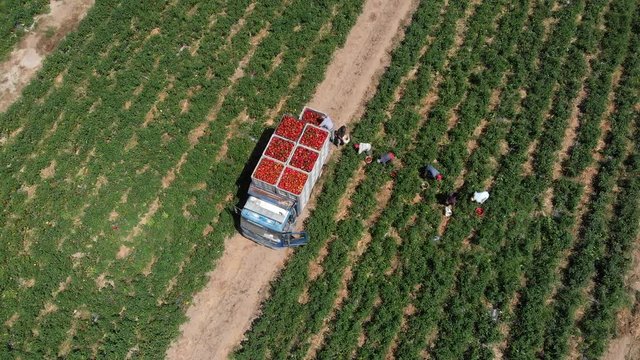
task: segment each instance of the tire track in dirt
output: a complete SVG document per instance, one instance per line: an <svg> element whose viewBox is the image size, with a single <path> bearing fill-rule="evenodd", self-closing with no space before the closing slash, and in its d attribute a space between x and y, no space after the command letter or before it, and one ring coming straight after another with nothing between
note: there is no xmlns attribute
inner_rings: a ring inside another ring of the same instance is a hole
<svg viewBox="0 0 640 360"><path fill-rule="evenodd" d="M187 310L188 322L181 326L182 334L167 352L167 359L178 359L225 358L242 339L244 333L249 327L253 318L258 315L259 306L268 293L269 283L281 268L292 250L274 251L256 244L237 234L225 240L225 251L219 259L207 285L200 293L195 295L192 307ZM390 62L390 52L397 34L402 27L403 22L410 17L413 7L411 2L399 0L390 1L368 0L347 38L344 46L336 52L325 74L325 79L318 87L310 105L324 110L331 114L337 127L359 117L364 111L364 104L374 93L378 80Z"/></svg>

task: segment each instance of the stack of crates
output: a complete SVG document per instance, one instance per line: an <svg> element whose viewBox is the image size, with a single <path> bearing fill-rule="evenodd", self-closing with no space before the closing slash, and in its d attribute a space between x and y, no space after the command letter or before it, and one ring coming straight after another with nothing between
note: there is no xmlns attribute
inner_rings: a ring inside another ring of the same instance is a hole
<svg viewBox="0 0 640 360"><path fill-rule="evenodd" d="M304 123L303 118L304 112L310 110L323 115L321 112L305 107L297 120L292 115L284 115L264 151L258 164L251 177L253 183L256 187L292 200L296 201L296 208L298 212L302 211L309 199L314 186L321 175L323 167L328 158L330 145L330 132L314 123ZM298 194L286 190L279 186L287 167L307 176L302 190ZM300 148L314 153L318 156L309 172L291 164L295 151ZM324 140L314 147L300 143L306 131L312 131L323 136ZM289 132L288 137L280 135L284 133L280 127L284 124L296 128L295 131ZM266 169L267 175L264 175Z"/></svg>

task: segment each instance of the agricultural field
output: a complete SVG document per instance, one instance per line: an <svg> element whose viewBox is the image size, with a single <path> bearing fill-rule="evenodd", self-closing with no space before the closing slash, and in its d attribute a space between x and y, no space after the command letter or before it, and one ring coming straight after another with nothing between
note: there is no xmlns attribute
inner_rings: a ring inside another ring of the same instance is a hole
<svg viewBox="0 0 640 360"><path fill-rule="evenodd" d="M378 154L392 149L398 157L392 166L366 165L354 150L343 150L307 224L313 242L295 253L272 286L271 294L234 357L241 359L270 358L412 358L461 359L602 358L609 338L616 334L617 314L623 306L631 309L627 316L638 316L624 282L638 230L639 155L638 151L640 10L635 1L516 1L454 2L422 0L374 96L352 134L354 141L373 142ZM435 160L445 180L422 183L418 169ZM491 194L482 217L475 215L475 204L467 200L474 192L487 189ZM454 191L462 194L451 218L443 216L442 196Z"/></svg>
<svg viewBox="0 0 640 360"><path fill-rule="evenodd" d="M158 2L96 1L82 21L43 61L43 66L8 109L0 114L0 358L148 358L191 359L229 356L238 359L322 358L545 359L622 359L640 356L637 326L640 316L640 281L637 269L640 214L640 5L636 0L389 1L379 0L185 1ZM366 164L351 146L335 149L304 224L312 241L301 249L276 251L260 247L237 235L232 208L242 198L264 139L283 113L296 113L307 103L326 107L339 124L350 123L352 143L372 142L375 156L391 150L398 156L390 165ZM442 182L421 179L420 169L431 162L445 175ZM481 189L491 192L480 217L469 197ZM444 217L443 197L452 192L461 194L451 217ZM612 337L628 341L622 352L608 350ZM362 66L358 56L367 57L376 67ZM361 67L346 75L349 64Z"/></svg>
<svg viewBox="0 0 640 360"><path fill-rule="evenodd" d="M45 13L49 3L45 0L31 0L27 1L9 0L2 0L0 3L0 61L3 60L13 47L21 38L26 33L31 30L34 24L34 16Z"/></svg>
<svg viewBox="0 0 640 360"><path fill-rule="evenodd" d="M67 36L12 107L0 116L0 200L0 236L1 358L94 358L157 357L175 336L194 291L206 284L206 274L222 251L223 239L235 232L233 219L227 208L234 204L238 181L263 130L284 111L299 109L319 82L335 48L343 42L363 4L359 1L326 1L311 6L305 1L288 0L280 2L232 1L140 3L136 2L96 2L76 31Z"/></svg>

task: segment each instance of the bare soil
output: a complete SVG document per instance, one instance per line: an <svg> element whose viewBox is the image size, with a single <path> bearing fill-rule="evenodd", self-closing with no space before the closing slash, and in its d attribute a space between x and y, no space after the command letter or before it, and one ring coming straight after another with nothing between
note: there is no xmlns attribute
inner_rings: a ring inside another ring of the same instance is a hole
<svg viewBox="0 0 640 360"><path fill-rule="evenodd" d="M608 349L602 360L634 360L640 358L640 304L637 303L633 309L625 309L618 314L617 322L618 336L610 341Z"/></svg>
<svg viewBox="0 0 640 360"><path fill-rule="evenodd" d="M192 305L187 311L188 321L181 326L181 335L167 351L167 359L219 359L228 357L229 353L239 344L254 318L259 315L259 305L268 294L269 284L282 267L291 251L274 251L255 244L238 234L225 240L225 250L211 274L208 285L195 297ZM310 105L328 112L338 126L345 124L362 115L367 100L373 95L380 76L390 61L389 53L396 42L415 7L414 1L400 0L368 0L350 33L343 48L335 53L324 80L318 87Z"/></svg>
<svg viewBox="0 0 640 360"><path fill-rule="evenodd" d="M11 104L18 99L22 91L41 67L44 57L52 52L60 41L70 32L74 30L78 24L86 14L89 8L94 4L94 0L51 0L50 7L50 12L36 17L36 26L19 43L4 62L0 64L0 112L6 111ZM64 80L60 78L56 81L60 83Z"/></svg>

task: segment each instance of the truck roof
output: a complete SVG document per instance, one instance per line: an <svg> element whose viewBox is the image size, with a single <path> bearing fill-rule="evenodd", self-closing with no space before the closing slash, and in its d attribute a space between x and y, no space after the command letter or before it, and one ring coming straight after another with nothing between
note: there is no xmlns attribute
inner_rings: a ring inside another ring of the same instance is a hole
<svg viewBox="0 0 640 360"><path fill-rule="evenodd" d="M275 221L279 223L283 223L286 219L289 213L288 209L283 209L273 204L255 197L250 196L247 201L245 207L246 209L266 217Z"/></svg>

